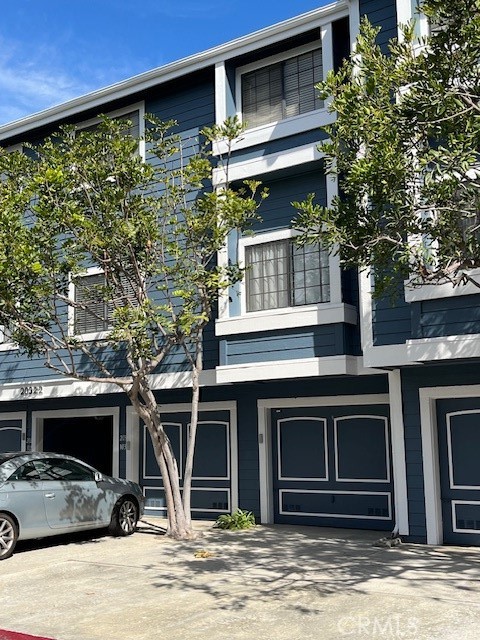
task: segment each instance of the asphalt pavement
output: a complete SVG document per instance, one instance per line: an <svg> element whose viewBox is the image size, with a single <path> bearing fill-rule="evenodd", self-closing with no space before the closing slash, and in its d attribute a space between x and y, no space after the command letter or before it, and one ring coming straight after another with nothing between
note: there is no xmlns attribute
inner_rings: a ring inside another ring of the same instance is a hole
<svg viewBox="0 0 480 640"><path fill-rule="evenodd" d="M129 538L112 538L104 534L77 535L20 544L13 557L0 563L0 628L63 640L244 640L252 638L270 640L391 640L478 640L480 635L480 549L405 544L394 548L375 547L379 533L289 526L259 526L244 532L226 532L210 528L212 523L198 523L200 537L195 541L175 542L162 535L162 520L149 519L153 527L142 524L139 531Z"/></svg>

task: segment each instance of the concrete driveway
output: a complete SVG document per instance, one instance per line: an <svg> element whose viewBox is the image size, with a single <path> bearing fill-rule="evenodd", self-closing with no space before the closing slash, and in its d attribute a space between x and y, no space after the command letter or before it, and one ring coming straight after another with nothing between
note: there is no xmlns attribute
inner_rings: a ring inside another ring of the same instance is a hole
<svg viewBox="0 0 480 640"><path fill-rule="evenodd" d="M159 640L164 638L197 640L254 639L274 640L411 639L478 640L480 625L480 550L475 548L433 547L410 545L389 549L372 546L380 534L308 527L260 526L250 531L236 533L213 530L203 522L201 539L186 543L170 542L159 530L144 528L130 538L114 539L107 536L81 536L24 543L11 559L0 563L0 628L47 636L60 640ZM196 557L197 551L205 551L205 558ZM164 523L150 519L158 526Z"/></svg>

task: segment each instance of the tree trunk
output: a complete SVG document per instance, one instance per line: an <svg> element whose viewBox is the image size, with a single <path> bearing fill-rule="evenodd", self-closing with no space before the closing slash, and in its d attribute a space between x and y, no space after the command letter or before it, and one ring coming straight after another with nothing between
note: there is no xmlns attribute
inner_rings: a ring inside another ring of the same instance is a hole
<svg viewBox="0 0 480 640"><path fill-rule="evenodd" d="M152 391L144 385L139 391L142 401L137 398L130 398L134 408L146 425L150 435L156 459L160 469L164 486L168 522L167 535L176 539L194 539L195 535L191 523L190 514L185 512L180 486L180 482L177 462L169 439L164 429L156 400Z"/></svg>
<svg viewBox="0 0 480 640"><path fill-rule="evenodd" d="M199 379L203 364L203 331L202 329L195 344L196 351L195 356L195 360L192 367L192 391L191 414L190 426L187 445L187 453L184 472L183 493L183 507L190 526L191 526L191 488L196 437L198 422L200 395L200 388Z"/></svg>

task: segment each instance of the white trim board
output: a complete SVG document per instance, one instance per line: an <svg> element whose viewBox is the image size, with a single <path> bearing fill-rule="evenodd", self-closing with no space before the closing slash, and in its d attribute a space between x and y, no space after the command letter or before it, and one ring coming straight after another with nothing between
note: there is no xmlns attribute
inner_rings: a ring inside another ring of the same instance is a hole
<svg viewBox="0 0 480 640"><path fill-rule="evenodd" d="M261 331L265 332L291 328L343 323L357 325L357 312L355 307L344 303L317 303L319 304L284 308L245 313L244 315L218 319L215 323L215 335L220 336L228 336Z"/></svg>
<svg viewBox="0 0 480 640"><path fill-rule="evenodd" d="M409 362L419 362L439 360L464 359L476 357L480 357L480 334L466 334L462 335L453 335L435 338L428 338L408 340L406 345Z"/></svg>
<svg viewBox="0 0 480 640"><path fill-rule="evenodd" d="M438 448L436 401L442 399L480 397L480 385L462 385L458 386L434 387L419 388L420 412L425 501L427 538L427 543L438 545L443 544L443 525L440 480L440 468Z"/></svg>
<svg viewBox="0 0 480 640"><path fill-rule="evenodd" d="M401 382L401 373L399 369L388 373L390 408L391 443L392 451L392 464L396 525L400 535L409 535L409 523L407 478L405 444L405 434L403 410L403 402Z"/></svg>
<svg viewBox="0 0 480 640"><path fill-rule="evenodd" d="M8 383L0 387L0 401L21 400L50 399L68 397L88 397L105 394L124 393L122 389L114 384L78 381L67 377L62 378L30 380L22 382ZM187 388L191 386L191 372L179 372L168 374L157 374L150 377L153 391L157 390L177 388ZM207 370L200 373L200 386L214 386L216 383L215 370ZM39 387L42 393L27 395L22 395L22 390Z"/></svg>
<svg viewBox="0 0 480 640"><path fill-rule="evenodd" d="M341 355L337 356L317 357L312 358L258 362L236 365L228 365L216 367L218 384L262 380L271 380L339 375L348 375L375 374L379 372L371 370L363 370L362 358L358 356Z"/></svg>
<svg viewBox="0 0 480 640"><path fill-rule="evenodd" d="M405 298L406 302L412 302L457 297L469 295L476 295L480 294L480 282L476 285L470 281L464 284L460 284L455 286L451 283L433 284L425 284L414 286L408 280L404 282ZM475 269L468 272L469 276L478 281L480 276L480 269Z"/></svg>
<svg viewBox="0 0 480 640"><path fill-rule="evenodd" d="M228 178L230 182L234 181L238 181L287 168L319 160L324 157L324 153L318 150L315 144L310 143L287 150L242 161L232 162L228 167ZM212 182L215 187L217 187L225 184L227 180L226 167L219 167L213 170Z"/></svg>
<svg viewBox="0 0 480 640"><path fill-rule="evenodd" d="M305 132L319 129L334 122L335 118L326 108L323 108L274 122L261 125L247 130L232 142L230 150L233 152ZM225 141L213 142L212 148L212 152L214 156L226 155L229 150L229 144Z"/></svg>

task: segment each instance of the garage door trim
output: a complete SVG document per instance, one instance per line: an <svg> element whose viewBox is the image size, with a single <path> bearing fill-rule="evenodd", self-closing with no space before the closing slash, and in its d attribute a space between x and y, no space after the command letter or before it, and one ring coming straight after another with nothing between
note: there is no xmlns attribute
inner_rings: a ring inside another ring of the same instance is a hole
<svg viewBox="0 0 480 640"><path fill-rule="evenodd" d="M367 394L363 395L326 396L287 398L269 398L257 400L258 422L259 463L260 483L260 507L262 523L274 523L273 478L272 470L274 462L272 458L272 427L270 417L270 413L272 409L332 406L338 407L356 405L390 405L390 399L388 394ZM392 459L395 466L395 452Z"/></svg>
<svg viewBox="0 0 480 640"><path fill-rule="evenodd" d="M427 544L439 545L443 543L443 525L440 480L440 470L437 427L436 401L453 398L461 398L480 397L480 385L428 387L419 389L422 448L426 518Z"/></svg>

